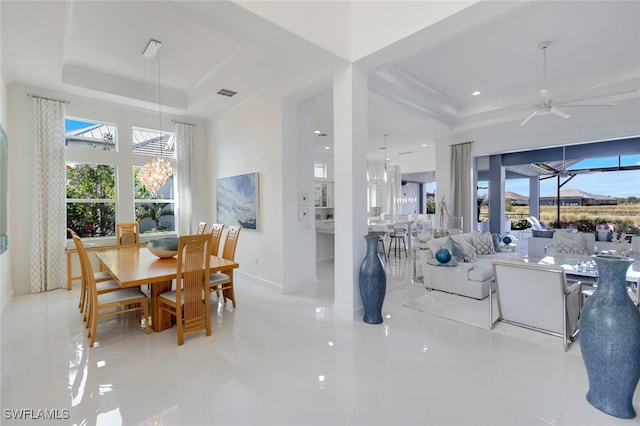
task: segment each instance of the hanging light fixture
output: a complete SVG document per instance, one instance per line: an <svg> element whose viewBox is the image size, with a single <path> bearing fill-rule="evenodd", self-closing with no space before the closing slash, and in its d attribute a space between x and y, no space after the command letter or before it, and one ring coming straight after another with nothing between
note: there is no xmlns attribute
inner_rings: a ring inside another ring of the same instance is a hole
<svg viewBox="0 0 640 426"><path fill-rule="evenodd" d="M155 197L157 197L157 191L164 186L168 179L172 176L174 171L173 167L169 161L162 157L162 147L165 142L166 138L162 130L162 115L161 96L160 73L160 59L159 50L162 44L160 41L151 39L144 50L142 55L147 59L151 59L155 57L157 60L158 84L158 100L159 122L159 129L160 135L159 139L160 149L159 156L146 164L138 171L138 179L151 193Z"/></svg>
<svg viewBox="0 0 640 426"><path fill-rule="evenodd" d="M384 183L387 183L388 181L387 160L387 134L384 134L384 138L385 142L384 151L385 160L384 165L383 179Z"/></svg>

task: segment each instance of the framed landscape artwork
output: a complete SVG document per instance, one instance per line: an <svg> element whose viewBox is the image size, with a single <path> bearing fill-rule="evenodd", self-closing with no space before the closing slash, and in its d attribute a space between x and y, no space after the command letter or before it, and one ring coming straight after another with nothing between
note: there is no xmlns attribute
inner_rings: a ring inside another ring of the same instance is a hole
<svg viewBox="0 0 640 426"><path fill-rule="evenodd" d="M217 221L226 225L239 225L248 230L258 230L259 212L259 173L252 173L222 178L218 178L217 183Z"/></svg>

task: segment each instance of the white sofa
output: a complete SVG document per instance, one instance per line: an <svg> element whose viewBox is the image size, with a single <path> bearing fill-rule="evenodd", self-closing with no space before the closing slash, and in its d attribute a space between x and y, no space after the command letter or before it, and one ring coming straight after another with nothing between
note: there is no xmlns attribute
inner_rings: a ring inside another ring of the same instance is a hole
<svg viewBox="0 0 640 426"><path fill-rule="evenodd" d="M491 254L476 255L475 262L457 262L457 266L442 266L435 259L435 253L448 242L449 237L434 238L418 246L420 247L424 283L427 288L438 290L482 300L488 296L493 278L492 262L497 259L514 260L522 260L520 254L512 252L498 252ZM462 238L473 246L473 232L455 235L454 238Z"/></svg>

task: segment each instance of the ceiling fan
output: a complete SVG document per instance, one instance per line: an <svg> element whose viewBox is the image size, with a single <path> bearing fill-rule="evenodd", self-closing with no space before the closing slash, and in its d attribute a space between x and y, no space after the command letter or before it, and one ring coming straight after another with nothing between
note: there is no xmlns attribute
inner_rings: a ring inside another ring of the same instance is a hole
<svg viewBox="0 0 640 426"><path fill-rule="evenodd" d="M615 103L591 104L568 104L568 102L577 102L585 99L573 99L577 96L605 85L608 83L602 83L592 87L569 94L555 100L549 97L549 92L546 87L546 49L551 45L551 41L546 41L540 42L540 48L543 53L543 86L540 90L540 98L537 104L534 105L535 109L520 125L526 124L530 119L537 115L542 115L553 114L566 119L571 116L558 107L596 107L615 106Z"/></svg>

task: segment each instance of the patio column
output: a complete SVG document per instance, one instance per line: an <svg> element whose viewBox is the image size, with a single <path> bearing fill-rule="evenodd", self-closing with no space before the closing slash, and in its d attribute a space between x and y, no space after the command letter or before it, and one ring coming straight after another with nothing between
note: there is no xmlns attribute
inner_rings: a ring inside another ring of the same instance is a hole
<svg viewBox="0 0 640 426"><path fill-rule="evenodd" d="M489 159L489 224L490 232L504 234L505 204L504 190L505 184L505 170L502 164L502 155L491 155Z"/></svg>
<svg viewBox="0 0 640 426"><path fill-rule="evenodd" d="M529 178L529 215L540 219L540 182L538 176L533 176Z"/></svg>

